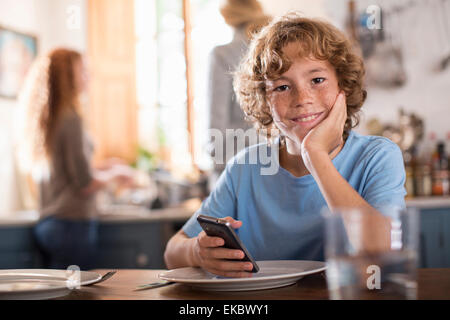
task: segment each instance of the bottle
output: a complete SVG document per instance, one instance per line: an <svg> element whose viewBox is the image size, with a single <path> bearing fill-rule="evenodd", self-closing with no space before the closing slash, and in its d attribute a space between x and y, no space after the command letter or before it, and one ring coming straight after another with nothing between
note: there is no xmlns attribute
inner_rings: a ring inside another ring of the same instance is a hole
<svg viewBox="0 0 450 320"><path fill-rule="evenodd" d="M435 172L439 171L441 166L440 156L439 151L439 145L442 143L438 143L435 148L431 155L431 160L432 170Z"/></svg>
<svg viewBox="0 0 450 320"><path fill-rule="evenodd" d="M448 164L448 156L446 151L444 142L441 142L438 146L438 150L440 165L440 174L442 181L442 195L444 196L448 196L450 192L449 187L450 181L449 177Z"/></svg>
<svg viewBox="0 0 450 320"><path fill-rule="evenodd" d="M443 142L439 142L432 156L433 183L432 188L432 194L438 196L444 196L449 195L449 180L448 163L448 159L447 155L445 151L445 145Z"/></svg>
<svg viewBox="0 0 450 320"><path fill-rule="evenodd" d="M447 170L448 168L448 158L444 142L440 142L437 147L437 149L439 157L439 168L442 170Z"/></svg>
<svg viewBox="0 0 450 320"><path fill-rule="evenodd" d="M449 151L450 153L450 130L448 133L447 131L446 138L446 143L445 148L447 152L447 169L450 170L450 157L448 153Z"/></svg>
<svg viewBox="0 0 450 320"><path fill-rule="evenodd" d="M405 188L407 192L407 197L410 198L417 196L417 158L416 153L417 155L417 150L416 146L412 146L410 150L404 153L405 165L405 171L406 175Z"/></svg>
<svg viewBox="0 0 450 320"><path fill-rule="evenodd" d="M428 139L423 142L420 149L419 156L419 160L421 164L426 164L430 166L431 168L431 162L432 156L436 142L436 136L435 132L430 132L428 136Z"/></svg>
<svg viewBox="0 0 450 320"><path fill-rule="evenodd" d="M431 169L429 165L425 164L423 167L423 169L422 174L423 172L422 181L422 191L423 196L427 197L432 195L432 180Z"/></svg>
<svg viewBox="0 0 450 320"><path fill-rule="evenodd" d="M432 195L432 178L431 169L429 163L421 163L416 166L415 175L414 174L415 179L415 195L419 197L427 197Z"/></svg>
<svg viewBox="0 0 450 320"><path fill-rule="evenodd" d="M411 166L405 166L405 172L406 176L405 183L405 187L407 194L406 193L406 198L412 198L415 196L414 180L414 172Z"/></svg>
<svg viewBox="0 0 450 320"><path fill-rule="evenodd" d="M427 139L421 143L420 148L417 164L415 172L415 190L416 196L423 197L428 197L432 195L433 172L432 167L432 157L436 140L436 135L434 132L430 132Z"/></svg>

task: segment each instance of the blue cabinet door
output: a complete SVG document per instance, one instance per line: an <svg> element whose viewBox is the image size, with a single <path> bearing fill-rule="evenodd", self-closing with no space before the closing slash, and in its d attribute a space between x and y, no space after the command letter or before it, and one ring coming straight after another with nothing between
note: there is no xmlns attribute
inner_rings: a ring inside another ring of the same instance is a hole
<svg viewBox="0 0 450 320"><path fill-rule="evenodd" d="M421 209L420 230L420 262L419 266L423 268L441 268L450 267L450 252L448 242L448 235L450 219L450 214L447 209L440 208L438 209Z"/></svg>
<svg viewBox="0 0 450 320"><path fill-rule="evenodd" d="M5 226L0 228L0 269L9 269L32 268L38 268L42 267L42 259L38 250L37 249L33 236L33 230L32 226Z"/></svg>
<svg viewBox="0 0 450 320"><path fill-rule="evenodd" d="M450 267L450 209L447 209L444 213L444 221L443 228L442 233L443 231L444 246L444 250L445 258L444 265L447 269L448 268Z"/></svg>
<svg viewBox="0 0 450 320"><path fill-rule="evenodd" d="M153 268L158 269L165 268L163 256L164 252L162 230L162 223L156 222L141 222L139 223L104 223L100 224L99 233L99 250L97 264L99 268Z"/></svg>

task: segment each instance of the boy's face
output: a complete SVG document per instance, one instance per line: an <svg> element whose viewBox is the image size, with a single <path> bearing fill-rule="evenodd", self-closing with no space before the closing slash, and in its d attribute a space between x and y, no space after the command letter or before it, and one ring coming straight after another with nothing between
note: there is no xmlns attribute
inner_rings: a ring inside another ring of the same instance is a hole
<svg viewBox="0 0 450 320"><path fill-rule="evenodd" d="M283 51L292 62L290 68L277 79L266 81L266 95L271 111L274 122L283 135L294 141L302 141L309 131L326 118L339 93L338 81L334 67L328 61L316 60L312 58L300 58L298 54L299 50L298 44L294 43L290 43L284 47Z"/></svg>

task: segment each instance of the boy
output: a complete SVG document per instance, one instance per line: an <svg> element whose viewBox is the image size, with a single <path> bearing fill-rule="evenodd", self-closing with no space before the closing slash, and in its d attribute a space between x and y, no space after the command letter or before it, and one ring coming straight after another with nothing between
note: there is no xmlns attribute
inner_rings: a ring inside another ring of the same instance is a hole
<svg viewBox="0 0 450 320"><path fill-rule="evenodd" d="M199 266L213 273L228 277L250 277L251 263L236 260L244 257L242 251L223 248L223 239L206 236L196 221L197 214L226 217L238 231L241 239L256 260L324 260L323 222L319 211L326 206L330 209L359 207L380 218L370 227L378 230L389 230L389 220L381 211L384 206L405 207L405 174L401 150L386 138L360 135L350 130L358 124L358 113L366 97L366 92L363 88L364 65L362 59L354 53L350 42L341 32L328 23L291 13L273 21L253 38L248 52L235 75L235 90L243 111L258 129L272 133L274 128L280 133L274 145L266 143L247 148L228 163L215 188L198 211L169 242L164 255L168 268ZM279 169L274 175L261 175L263 165L261 161L251 164L244 162L254 151L259 155L264 147L279 158ZM390 248L390 237L387 231L380 237L374 237L369 233L363 237L363 246L369 250L385 250Z"/></svg>

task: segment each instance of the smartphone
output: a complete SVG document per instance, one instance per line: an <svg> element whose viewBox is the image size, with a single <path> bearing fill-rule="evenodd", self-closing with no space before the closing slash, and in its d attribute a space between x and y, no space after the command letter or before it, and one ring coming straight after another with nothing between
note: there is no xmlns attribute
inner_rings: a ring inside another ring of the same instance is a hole
<svg viewBox="0 0 450 320"><path fill-rule="evenodd" d="M203 215L199 214L197 220L202 228L208 236L217 237L223 238L225 243L224 246L225 248L242 250L245 255L243 259L239 259L238 261L248 261L252 263L253 267L251 272L255 273L259 271L259 267L256 262L250 254L231 226L229 222L224 219Z"/></svg>

